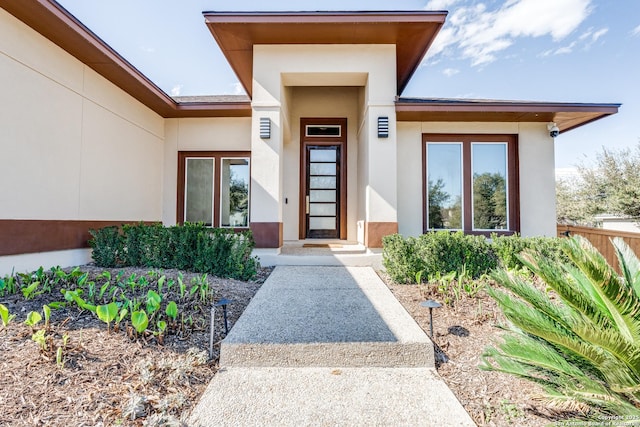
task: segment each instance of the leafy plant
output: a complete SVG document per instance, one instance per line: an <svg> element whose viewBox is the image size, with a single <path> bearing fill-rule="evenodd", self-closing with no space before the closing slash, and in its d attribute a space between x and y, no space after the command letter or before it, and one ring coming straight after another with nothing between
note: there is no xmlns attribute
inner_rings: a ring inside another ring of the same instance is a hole
<svg viewBox="0 0 640 427"><path fill-rule="evenodd" d="M26 319L24 323L28 326L33 327L34 327L42 320L42 316L37 312L36 311L32 311L30 312L29 312Z"/></svg>
<svg viewBox="0 0 640 427"><path fill-rule="evenodd" d="M178 308L176 302L174 301L170 301L167 305L166 309L166 313L168 317L174 321L177 319L178 312Z"/></svg>
<svg viewBox="0 0 640 427"><path fill-rule="evenodd" d="M47 304L43 305L43 311L45 323L45 325L44 323L45 329L49 329L50 323L51 308L47 305L45 305Z"/></svg>
<svg viewBox="0 0 640 427"><path fill-rule="evenodd" d="M10 315L8 309L5 305L1 304L0 305L0 320L2 321L2 325L6 328L15 317L15 315Z"/></svg>
<svg viewBox="0 0 640 427"><path fill-rule="evenodd" d="M114 329L117 330L119 326L119 325L122 321L127 315L128 314L128 310L125 308L120 309L120 310L115 322Z"/></svg>
<svg viewBox="0 0 640 427"><path fill-rule="evenodd" d="M132 324L137 333L141 333L145 331L148 325L148 318L147 313L143 310L141 310L132 312L131 317Z"/></svg>
<svg viewBox="0 0 640 427"><path fill-rule="evenodd" d="M0 296L9 295L15 294L17 292L18 286L16 279L13 273L0 279Z"/></svg>
<svg viewBox="0 0 640 427"><path fill-rule="evenodd" d="M42 351L46 351L48 347L47 342L47 340L44 329L39 329L32 334L32 340L37 343L41 350Z"/></svg>
<svg viewBox="0 0 640 427"><path fill-rule="evenodd" d="M548 293L540 290L520 276L500 269L491 276L510 293L495 289L487 289L511 323L502 343L497 348L488 346L483 356L482 369L506 372L539 383L545 391L543 398L556 407L581 411L589 415L612 414L640 417L640 262L631 249L619 237L613 241L622 274L621 278L585 238L576 237L562 240L561 246L571 263L559 263L537 253L526 253L520 258L524 265L542 279L546 285L556 293L561 302L555 302Z"/></svg>
<svg viewBox="0 0 640 427"><path fill-rule="evenodd" d="M106 305L98 305L96 308L96 314L101 321L107 323L107 328L110 332L110 326L111 322L115 320L118 314L118 308L117 303L113 302Z"/></svg>
<svg viewBox="0 0 640 427"><path fill-rule="evenodd" d="M30 300L34 298L38 295L42 293L42 291L38 292L37 290L40 285L40 281L36 281L31 283L27 286L22 288L21 291L23 295L26 300Z"/></svg>
<svg viewBox="0 0 640 427"><path fill-rule="evenodd" d="M155 312L159 310L162 298L159 294L152 290L149 290L147 294L147 298L146 303L147 312L151 315L155 313Z"/></svg>

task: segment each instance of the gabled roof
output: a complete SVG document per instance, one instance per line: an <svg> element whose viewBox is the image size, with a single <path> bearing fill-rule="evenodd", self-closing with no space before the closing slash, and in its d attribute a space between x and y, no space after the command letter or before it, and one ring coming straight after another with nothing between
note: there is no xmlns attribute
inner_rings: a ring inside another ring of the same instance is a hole
<svg viewBox="0 0 640 427"><path fill-rule="evenodd" d="M567 103L549 102L516 101L469 99L417 98L399 97L396 101L396 117L398 121L491 122L555 122L562 133L599 119L617 113L621 104Z"/></svg>
<svg viewBox="0 0 640 427"><path fill-rule="evenodd" d="M396 44L397 94L402 92L444 23L447 13L442 11L360 11L356 12L203 12L206 23L247 93L252 96L253 45L305 44Z"/></svg>

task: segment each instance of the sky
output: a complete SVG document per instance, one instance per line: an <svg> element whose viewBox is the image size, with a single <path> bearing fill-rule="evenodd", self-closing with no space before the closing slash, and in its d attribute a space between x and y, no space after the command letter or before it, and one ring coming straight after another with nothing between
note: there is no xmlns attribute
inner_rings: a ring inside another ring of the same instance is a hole
<svg viewBox="0 0 640 427"><path fill-rule="evenodd" d="M57 0L69 11L169 95L211 95L244 93L236 77L204 23L201 11L433 10L448 10L447 21L401 96L414 97L473 98L559 102L622 103L619 113L563 134L555 139L557 172L563 173L579 164L591 164L604 147L616 150L640 144L640 0L334 0L310 1L272 0L268 2L241 0L223 2L216 0Z"/></svg>

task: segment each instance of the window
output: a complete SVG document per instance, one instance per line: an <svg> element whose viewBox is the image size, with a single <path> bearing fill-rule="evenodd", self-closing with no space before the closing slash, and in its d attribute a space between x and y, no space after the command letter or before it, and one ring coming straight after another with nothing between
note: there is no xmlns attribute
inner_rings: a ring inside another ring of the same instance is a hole
<svg viewBox="0 0 640 427"><path fill-rule="evenodd" d="M517 149L516 136L507 135L441 135L427 134L423 136L424 192L424 231L435 230L462 230L467 233L480 234L488 234L494 232L505 234L519 231Z"/></svg>
<svg viewBox="0 0 640 427"><path fill-rule="evenodd" d="M244 228L249 227L249 199L250 165L249 153L243 152L179 152L178 177L178 195L177 218L179 223L188 222L201 222L208 226L217 227Z"/></svg>

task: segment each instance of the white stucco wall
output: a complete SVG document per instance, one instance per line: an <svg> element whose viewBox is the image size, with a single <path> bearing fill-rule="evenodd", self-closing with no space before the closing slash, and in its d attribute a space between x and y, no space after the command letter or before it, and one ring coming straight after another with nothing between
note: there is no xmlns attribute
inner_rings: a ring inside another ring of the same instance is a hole
<svg viewBox="0 0 640 427"><path fill-rule="evenodd" d="M132 220L159 220L161 216L164 120L114 85L0 8L0 74L5 82L0 110L0 158L11 160L3 162L3 178L0 182L0 194L5 203L0 204L0 218L15 219Z"/></svg>
<svg viewBox="0 0 640 427"><path fill-rule="evenodd" d="M518 135L519 151L520 211L521 232L522 236L556 236L554 150L553 139L549 137L545 123L485 123L399 122L397 127L398 137L398 211L399 233L408 236L416 236L422 233L423 220L422 202L424 204L422 190L422 134L426 133L510 134Z"/></svg>
<svg viewBox="0 0 640 427"><path fill-rule="evenodd" d="M0 180L0 219L151 221L161 220L162 207L164 119L5 11L0 8L0 75L4 83L0 111L0 157L3 161L3 176ZM43 265L87 262L87 249L5 257L0 257L0 267L9 271L12 267L27 269Z"/></svg>

